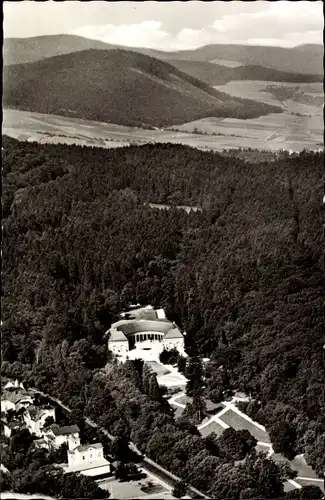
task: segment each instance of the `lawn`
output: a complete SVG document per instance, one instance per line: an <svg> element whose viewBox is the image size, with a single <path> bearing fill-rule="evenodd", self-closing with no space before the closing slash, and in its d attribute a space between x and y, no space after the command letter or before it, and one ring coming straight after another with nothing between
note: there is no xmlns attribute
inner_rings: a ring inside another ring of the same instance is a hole
<svg viewBox="0 0 325 500"><path fill-rule="evenodd" d="M213 421L208 425L199 430L203 438L207 436L213 432L218 436L220 436L223 432L225 430L221 425L214 421Z"/></svg>
<svg viewBox="0 0 325 500"><path fill-rule="evenodd" d="M181 396L177 398L175 398L175 400L177 403L187 405L185 404L190 403L192 402L192 398L185 395L183 396Z"/></svg>
<svg viewBox="0 0 325 500"><path fill-rule="evenodd" d="M317 479L318 477L311 467L305 462L304 458L300 455L296 456L292 461L290 461L283 456L283 455L279 453L275 453L272 455L272 459L277 462L278 461L284 461L288 462L293 469L297 471L298 475L299 476L304 477L313 478Z"/></svg>
<svg viewBox="0 0 325 500"><path fill-rule="evenodd" d="M236 430L246 429L259 441L270 443L270 439L268 433L260 429L250 422L232 410L228 410L227 412L220 417L221 420Z"/></svg>
<svg viewBox="0 0 325 500"><path fill-rule="evenodd" d="M160 364L155 361L147 361L146 364L149 365L153 372L157 374L158 376L162 376L170 373L170 372L167 368Z"/></svg>
<svg viewBox="0 0 325 500"><path fill-rule="evenodd" d="M176 419L180 418L182 415L184 411L184 408L178 407L180 406L171 405L174 410L175 410L174 417Z"/></svg>
<svg viewBox="0 0 325 500"><path fill-rule="evenodd" d="M324 481L313 481L312 479L308 480L304 480L298 479L295 478L295 482L296 482L302 486L308 486L312 485L317 486L324 492L325 492L324 483Z"/></svg>

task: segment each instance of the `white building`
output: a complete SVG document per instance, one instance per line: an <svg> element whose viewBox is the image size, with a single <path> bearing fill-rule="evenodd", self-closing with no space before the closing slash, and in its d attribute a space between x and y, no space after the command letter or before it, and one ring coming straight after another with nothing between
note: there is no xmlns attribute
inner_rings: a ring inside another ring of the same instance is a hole
<svg viewBox="0 0 325 500"><path fill-rule="evenodd" d="M80 446L80 441L79 434L80 430L78 426L76 425L63 426L61 427L56 424L52 424L49 428L43 431L43 436L45 441L55 448L59 448L63 443L67 443L70 451Z"/></svg>
<svg viewBox="0 0 325 500"><path fill-rule="evenodd" d="M81 445L72 450L68 450L68 462L69 468L81 465L82 466L86 464L93 464L96 462L101 461L104 457L103 451L103 447L101 443L92 443L94 444Z"/></svg>
<svg viewBox="0 0 325 500"><path fill-rule="evenodd" d="M14 410L18 411L22 408L26 408L34 403L34 398L32 397L23 390L19 388L15 388L10 390L6 389L1 396L1 412L5 413L10 410Z"/></svg>
<svg viewBox="0 0 325 500"><path fill-rule="evenodd" d="M184 336L176 324L169 321L166 317L163 309L154 310L150 305L146 307L127 312L122 314L123 319L113 324L108 332L108 349L118 356L125 359L129 351L133 348L135 344L148 341L152 344L160 344L161 350L165 349L169 350L175 348L181 352L184 352Z"/></svg>
<svg viewBox="0 0 325 500"><path fill-rule="evenodd" d="M164 335L162 343L163 344L163 348L167 350L176 349L179 351L183 351L184 349L184 339L183 335L177 327L174 328L170 330Z"/></svg>
<svg viewBox="0 0 325 500"><path fill-rule="evenodd" d="M68 450L68 466L63 466L63 468L66 473L73 472L80 472L80 474L97 478L106 477L111 474L111 465L104 457L103 447L101 443L86 444L88 445L79 446L73 450Z"/></svg>
<svg viewBox="0 0 325 500"><path fill-rule="evenodd" d="M48 417L52 417L55 422L55 409L49 406L43 407L36 407L32 406L27 409L24 415L24 420L28 429L32 435L33 434L39 437L43 437L43 433L44 433L43 429L45 422Z"/></svg>

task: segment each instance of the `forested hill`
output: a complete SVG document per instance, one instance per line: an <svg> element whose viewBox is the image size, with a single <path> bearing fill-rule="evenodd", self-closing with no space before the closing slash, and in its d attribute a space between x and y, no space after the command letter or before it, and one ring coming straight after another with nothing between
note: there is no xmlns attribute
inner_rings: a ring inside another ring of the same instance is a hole
<svg viewBox="0 0 325 500"><path fill-rule="evenodd" d="M84 401L85 370L98 366L104 356L102 334L118 312L131 303L159 305L188 332L186 338L188 352L211 357L210 372L215 383L208 386L211 396L218 387L221 364L226 369L230 386L257 395L262 404L257 416L269 429L279 424L295 453L302 452L319 473L324 469L323 445L325 441L324 403L322 225L322 154L312 152L253 165L235 158L170 144L104 150L73 146L24 143L5 137L3 141L3 315L2 347L3 371L24 375L44 390L56 393L74 406ZM204 211L189 214L179 210L160 211L144 205L147 201L183 205L201 205ZM131 412L130 423L137 443L135 418L124 395L121 407Z"/></svg>
<svg viewBox="0 0 325 500"><path fill-rule="evenodd" d="M119 48L145 54L166 61L175 61L214 62L218 60L218 64L223 65L223 60L227 66L229 60L247 66L257 65L266 68L272 68L277 71L296 73L307 75L314 74L323 76L323 44L305 44L290 48L281 47L226 44L205 45L196 49L170 52L159 51L152 49L136 47L135 48L118 46L74 35L61 34L26 38L4 38L3 48L4 60L6 65L17 64L32 62L59 55L71 53L89 49L108 50Z"/></svg>
<svg viewBox="0 0 325 500"><path fill-rule="evenodd" d="M236 98L214 89L208 85L165 62L136 52L120 50L87 50L58 56L27 64L4 66L4 85L3 102L5 106L31 111L68 116L132 126L145 124L158 127L191 121L209 116L243 118L252 118L274 112L282 112L281 108L250 100Z"/></svg>
<svg viewBox="0 0 325 500"><path fill-rule="evenodd" d="M171 64L180 70L194 77L199 79L212 86L223 85L231 81L249 80L256 81L266 81L294 83L323 82L323 75L319 74L310 74L279 71L273 68L264 67L260 65L243 65L236 67L228 67L222 65L222 59L218 65L212 62L204 61L178 60L168 60Z"/></svg>

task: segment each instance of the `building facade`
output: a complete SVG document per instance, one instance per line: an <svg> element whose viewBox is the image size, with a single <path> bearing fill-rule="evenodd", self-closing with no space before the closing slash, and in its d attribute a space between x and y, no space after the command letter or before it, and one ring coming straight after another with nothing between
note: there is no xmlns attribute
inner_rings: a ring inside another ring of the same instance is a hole
<svg viewBox="0 0 325 500"><path fill-rule="evenodd" d="M126 312L121 315L123 319L111 325L111 328L106 332L108 336L108 349L116 355L122 357L126 357L128 352L132 349L135 344L148 341L151 343L160 344L161 350L165 349L169 350L175 348L181 352L184 352L184 335L175 323L173 323L166 318L164 310L160 309L155 310L149 307Z"/></svg>
<svg viewBox="0 0 325 500"><path fill-rule="evenodd" d="M104 457L103 448L102 443L95 443L86 445L79 446L72 450L68 450L68 462L69 468L75 468L79 466L83 467L88 464L94 464L97 462L101 462Z"/></svg>
<svg viewBox="0 0 325 500"><path fill-rule="evenodd" d="M47 429L43 431L44 438L49 444L55 448L59 448L63 443L67 443L69 450L72 450L80 446L80 439L79 434L80 430L77 425L73 425L60 427L56 424L53 424Z"/></svg>

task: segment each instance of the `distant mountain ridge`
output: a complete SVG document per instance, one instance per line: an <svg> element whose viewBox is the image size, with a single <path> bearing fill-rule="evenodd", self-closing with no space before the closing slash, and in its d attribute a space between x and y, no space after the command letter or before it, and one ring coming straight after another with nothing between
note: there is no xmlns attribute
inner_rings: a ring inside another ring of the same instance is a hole
<svg viewBox="0 0 325 500"><path fill-rule="evenodd" d="M173 60L169 60L170 63L181 71L199 79L212 86L219 85L223 85L230 81L247 80L270 81L293 83L302 83L323 82L323 75L314 75L285 72L277 70L273 68L269 68L256 65L250 65L234 67L228 67L209 62L201 61Z"/></svg>
<svg viewBox="0 0 325 500"><path fill-rule="evenodd" d="M125 125L149 125L158 127L186 122L210 116L246 118L251 118L274 112L282 112L281 108L250 100L234 98L213 88L197 79L182 72L166 62L137 52L114 49L106 51L90 49L45 59L32 63L4 66L4 83L3 106L38 112L70 116Z"/></svg>
<svg viewBox="0 0 325 500"><path fill-rule="evenodd" d="M3 55L5 65L33 62L50 57L91 49L113 50L118 48L130 51L138 52L164 60L169 61L179 60L209 62L216 60L223 60L237 61L244 66L261 66L274 69L288 73L293 73L317 75L323 75L323 46L315 44L306 44L291 48L226 44L205 45L196 49L169 52L143 48L128 47L108 44L97 40L93 40L74 35L50 35L30 38L10 38L4 39L3 48Z"/></svg>

